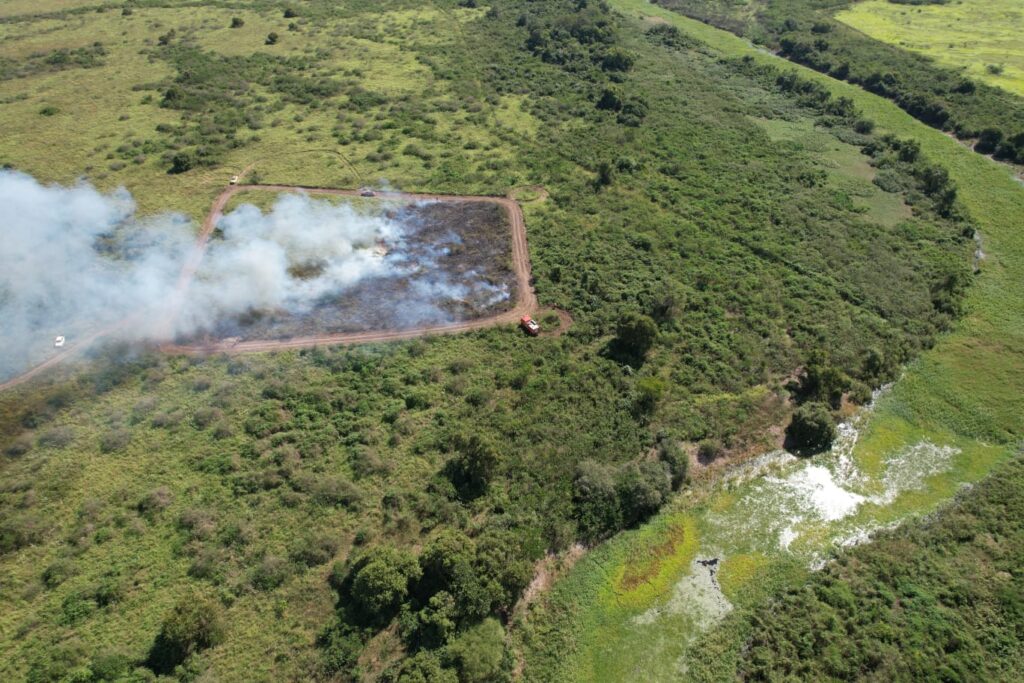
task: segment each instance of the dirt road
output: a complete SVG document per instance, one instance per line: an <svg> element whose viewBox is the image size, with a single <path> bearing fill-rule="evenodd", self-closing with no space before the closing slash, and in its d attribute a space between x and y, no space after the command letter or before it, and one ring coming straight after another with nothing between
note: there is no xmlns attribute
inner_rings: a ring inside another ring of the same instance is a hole
<svg viewBox="0 0 1024 683"><path fill-rule="evenodd" d="M375 198L405 201L420 201L427 200L468 203L493 203L504 207L509 217L512 240L512 264L517 280L517 301L512 309L500 314L468 321L398 330L388 330L320 335L277 340L257 340L247 341L225 340L206 344L186 345L168 344L161 347L168 353L193 354L224 353L235 354L310 347L320 345L340 345L379 342L407 339L426 335L458 333L503 324L516 323L522 316L534 314L538 305L531 283L531 271L524 219L520 205L506 197L451 195L393 192L376 192ZM237 185L228 188L217 198L197 240L195 253L182 273L178 288L179 296L184 296L189 282L199 266L208 241L225 207L232 196L241 191L295 192L300 191L313 195L318 194L357 197L361 195L359 190L273 185Z"/></svg>
<svg viewBox="0 0 1024 683"><path fill-rule="evenodd" d="M376 198L405 201L490 202L504 207L509 217L512 241L512 264L517 280L517 301L511 310L492 316L462 322L406 329L333 334L276 340L233 341L227 340L201 345L184 345L166 344L161 347L165 352L192 355L214 353L235 354L310 347L320 345L339 345L393 341L428 335L457 333L504 324L515 324L523 315L533 315L539 306L531 284L531 271L524 218L518 202L506 197L449 195L393 192L376 192ZM240 191L296 192L301 191L313 195L318 194L357 197L362 193L357 190L278 185L235 185L224 190L215 200L203 224L192 251L184 264L167 310L165 328L167 336L171 336L174 322L187 294L189 284L200 266L210 238L230 199ZM129 324L130 318L93 332L21 375L0 384L0 391L17 387Z"/></svg>

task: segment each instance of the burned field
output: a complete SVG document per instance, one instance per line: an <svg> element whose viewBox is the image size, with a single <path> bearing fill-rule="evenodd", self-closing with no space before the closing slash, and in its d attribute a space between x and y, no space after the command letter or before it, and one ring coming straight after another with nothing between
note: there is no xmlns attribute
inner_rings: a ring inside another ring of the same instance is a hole
<svg viewBox="0 0 1024 683"><path fill-rule="evenodd" d="M218 269L218 280L241 268L236 256L227 252L239 243L239 234L256 229L258 240L277 241L281 251L242 261L239 286L249 289L266 287L285 291L241 310L193 312L184 328L198 331L179 336L178 344L199 345L230 341L270 341L338 334L437 327L496 316L513 308L517 298L517 281L513 265L510 218L506 207L498 201L453 199L417 200L384 198L339 204L302 195L283 195L268 214L246 205L222 217L189 294L190 306L203 306L203 296L191 301L192 290L203 291L203 277ZM260 275L267 261L283 260L285 274ZM288 200L306 202L306 209L289 209Z"/></svg>

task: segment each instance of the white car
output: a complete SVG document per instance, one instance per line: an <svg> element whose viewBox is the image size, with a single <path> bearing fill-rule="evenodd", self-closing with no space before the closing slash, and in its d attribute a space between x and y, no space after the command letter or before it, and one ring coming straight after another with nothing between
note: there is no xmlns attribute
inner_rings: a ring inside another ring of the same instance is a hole
<svg viewBox="0 0 1024 683"><path fill-rule="evenodd" d="M66 341L65 336L56 336L54 342L54 348L61 348L65 346Z"/></svg>
<svg viewBox="0 0 1024 683"><path fill-rule="evenodd" d="M240 179L238 175L235 175L231 176L230 181L229 180L230 185L237 185Z"/></svg>

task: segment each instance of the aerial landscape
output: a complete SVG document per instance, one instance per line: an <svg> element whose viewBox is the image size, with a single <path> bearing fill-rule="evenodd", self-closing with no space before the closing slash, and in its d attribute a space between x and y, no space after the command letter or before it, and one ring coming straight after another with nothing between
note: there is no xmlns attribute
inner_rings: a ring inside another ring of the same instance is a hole
<svg viewBox="0 0 1024 683"><path fill-rule="evenodd" d="M1019 681L1024 652L1024 36L1024 6L1011 0L0 0L0 681L300 681L450 683L580 681Z"/></svg>

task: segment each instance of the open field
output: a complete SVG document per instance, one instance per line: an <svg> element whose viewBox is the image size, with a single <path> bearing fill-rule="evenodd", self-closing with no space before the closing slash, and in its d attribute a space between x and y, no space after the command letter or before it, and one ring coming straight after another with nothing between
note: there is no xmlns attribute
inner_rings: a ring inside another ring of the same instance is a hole
<svg viewBox="0 0 1024 683"><path fill-rule="evenodd" d="M856 3L836 15L836 19L874 38L930 57L946 66L963 70L972 77L1024 97L1024 48L1020 36L1021 27L1024 23L1024 7L1015 0L956 0L942 4L906 5L877 0Z"/></svg>
<svg viewBox="0 0 1024 683"><path fill-rule="evenodd" d="M941 161L958 183L961 197L979 227L987 254L979 281L968 296L967 316L904 374L861 421L857 438L818 463L762 464L757 476L742 468L736 478L697 487L644 528L624 534L580 561L523 625L528 680L631 680L642 674L646 680L676 680L681 673L698 680L732 680L747 636L745 617L777 591L806 582L806 567L829 554L834 543L859 538L864 532L932 511L950 499L964 482L978 481L996 465L1018 452L1024 411L1024 331L1017 302L1024 300L1024 242L1017 226L1024 213L1024 191L1007 169L978 156L907 116L891 103L805 69L801 74L850 99L884 131L918 139L926 155ZM633 17L654 17L673 24L722 55L770 63L778 61L732 35L635 0L616 0L613 5ZM801 514L787 496L817 489L805 487L805 477L826 475L834 488L815 495L846 512ZM731 607L723 611L713 592L696 580L704 570L690 561L711 555L721 560L721 587ZM903 474L921 467L914 485L885 497L882 504L858 502L857 496L873 496L896 471L897 462ZM621 583L622 572L641 572L649 565L655 577L639 591ZM737 612L719 629L714 626L731 610ZM853 468L855 484L840 482Z"/></svg>
<svg viewBox="0 0 1024 683"><path fill-rule="evenodd" d="M397 2L393 11L365 12L359 3L325 19L298 18L294 32L272 4L257 4L244 11L214 2L183 12L170 1L166 6L139 8L128 16L112 6L103 11L61 14L67 3L33 3L31 15L18 2L7 9L22 16L0 24L0 66L58 50L79 49L99 43L106 53L88 68L59 68L31 74L32 88L26 88L24 78L0 79L0 121L6 140L0 159L45 181L68 183L84 178L103 190L124 186L138 198L141 215L178 210L198 221L229 176L248 170L255 179L293 185L351 187L383 181L414 189L502 194L505 188L528 179L503 172L510 154L501 139L507 134L530 134L537 126L515 96L504 97L484 115L461 109L451 89L414 58L414 45L439 51L449 46L461 23L480 17L480 9L415 10ZM352 94L334 96L334 107L364 96L359 105L333 111L327 106L310 107L292 100L261 104L274 96L265 85L250 84L247 95L260 111L249 117L251 125L237 137L246 144L227 149L216 164L181 175L168 175L171 128L188 124L178 110L159 106L159 84L174 78L173 62L146 56L172 28L181 41L190 40L213 61L257 53L275 59L317 60L318 72L344 82ZM441 106L427 121L421 111L402 115L404 129L382 126L388 98L404 99L412 95ZM457 130L463 146L449 150L444 142ZM265 45L265 36L275 31L283 37L277 45ZM245 20L242 28L229 29L233 16ZM64 143L57 150L52 143L57 137Z"/></svg>

